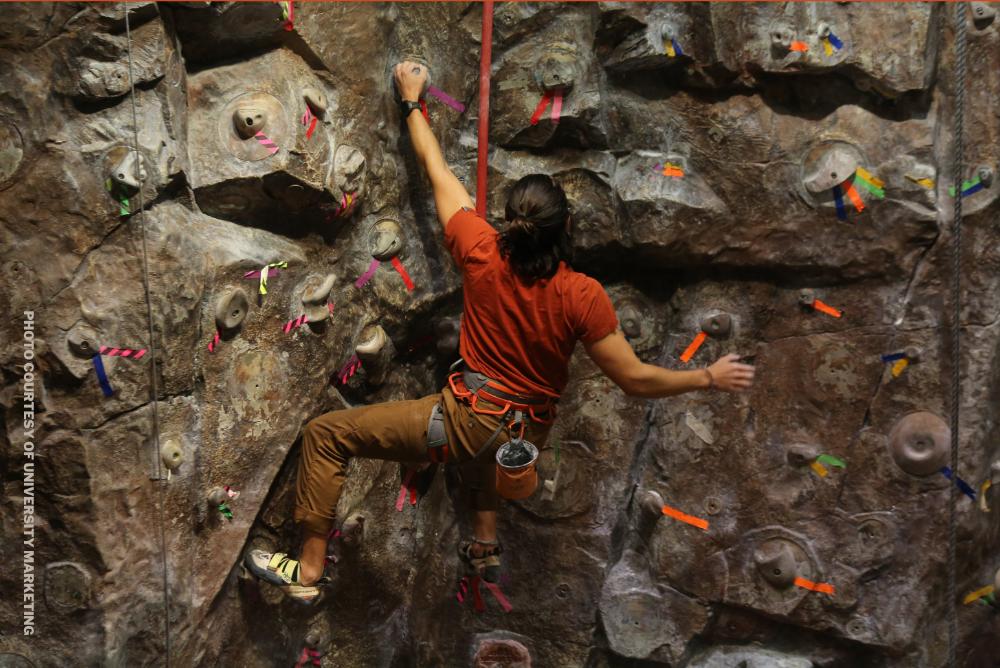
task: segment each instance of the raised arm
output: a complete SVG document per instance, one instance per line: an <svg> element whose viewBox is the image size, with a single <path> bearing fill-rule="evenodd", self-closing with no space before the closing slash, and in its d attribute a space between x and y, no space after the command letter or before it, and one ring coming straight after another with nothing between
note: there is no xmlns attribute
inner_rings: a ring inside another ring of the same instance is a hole
<svg viewBox="0 0 1000 668"><path fill-rule="evenodd" d="M426 171L431 182L438 217L443 229L451 217L463 207L473 208L474 204L466 189L454 175L445 161L438 143L427 121L420 112L411 112L407 116L406 120L414 150L419 161ZM424 65L409 61L405 61L396 65L394 75L398 90L404 102L417 102L427 80L427 69Z"/></svg>
<svg viewBox="0 0 1000 668"><path fill-rule="evenodd" d="M656 398L676 395L695 390L714 389L730 392L746 389L751 385L754 375L754 367L737 361L741 356L734 354L725 355L709 367L692 370L670 370L642 362L636 355L620 330L590 344L585 344L586 352L602 371L629 396Z"/></svg>

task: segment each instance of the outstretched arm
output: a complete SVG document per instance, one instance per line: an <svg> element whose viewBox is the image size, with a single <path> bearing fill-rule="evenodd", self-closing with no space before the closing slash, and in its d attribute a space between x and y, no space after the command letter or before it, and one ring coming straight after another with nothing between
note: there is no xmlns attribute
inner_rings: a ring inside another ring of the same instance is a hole
<svg viewBox="0 0 1000 668"><path fill-rule="evenodd" d="M654 365L644 363L637 357L620 330L593 343L585 345L586 352L602 371L629 396L656 398L676 395L691 391L713 388L729 392L743 390L751 385L754 375L754 367L737 361L741 356L734 354L725 355L709 367L693 370L670 370Z"/></svg>
<svg viewBox="0 0 1000 668"><path fill-rule="evenodd" d="M443 228L452 216L463 207L473 208L474 204L464 186L454 175L445 161L438 143L428 123L421 113L411 111L406 120L412 143L418 160L426 171L431 182L438 218ZM396 65L394 75L398 90L403 100L417 102L427 79L427 66L409 61L405 61Z"/></svg>

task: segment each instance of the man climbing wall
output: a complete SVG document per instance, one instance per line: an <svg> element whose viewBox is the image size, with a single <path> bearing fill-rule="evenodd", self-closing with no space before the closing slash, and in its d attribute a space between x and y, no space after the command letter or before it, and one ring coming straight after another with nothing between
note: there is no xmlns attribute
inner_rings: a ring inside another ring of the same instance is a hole
<svg viewBox="0 0 1000 668"><path fill-rule="evenodd" d="M499 233L471 209L474 202L447 165L418 101L428 79L425 65L404 61L393 71L416 157L429 178L446 243L463 278L464 310L460 335L460 351L464 364L440 393L414 400L385 403L327 413L311 421L304 430L296 490L295 520L302 525L304 537L298 561L283 553L249 552L245 563L255 575L282 588L290 596L303 603L316 602L321 590L327 543L350 457L357 456L412 463L455 462L473 505L473 536L459 547L463 560L488 582L498 580L501 549L496 532L496 511L499 501L496 451L503 441L544 446L556 413L556 405L568 379L568 362L578 340L604 373L630 396L659 398L696 390L741 391L751 385L754 367L737 362L739 355L729 353L707 368L674 371L641 362L619 329L614 307L600 283L568 266L572 220L566 194L550 176L535 173L519 180L507 195L504 226Z"/></svg>

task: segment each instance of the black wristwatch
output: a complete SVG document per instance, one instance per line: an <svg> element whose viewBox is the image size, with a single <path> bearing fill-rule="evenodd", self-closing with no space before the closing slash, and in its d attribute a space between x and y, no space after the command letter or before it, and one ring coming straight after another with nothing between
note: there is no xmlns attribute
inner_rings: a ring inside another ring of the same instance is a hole
<svg viewBox="0 0 1000 668"><path fill-rule="evenodd" d="M410 113L415 110L421 110L421 106L419 101L405 101L401 101L402 115L404 119L408 117Z"/></svg>

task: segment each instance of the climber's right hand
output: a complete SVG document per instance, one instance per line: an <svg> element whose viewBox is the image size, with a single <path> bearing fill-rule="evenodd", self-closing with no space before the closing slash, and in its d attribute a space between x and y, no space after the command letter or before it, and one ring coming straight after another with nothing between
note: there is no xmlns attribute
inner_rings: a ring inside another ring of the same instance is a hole
<svg viewBox="0 0 1000 668"><path fill-rule="evenodd" d="M713 382L713 388L727 392L736 392L749 388L753 381L755 369L752 365L737 362L742 357L737 354L731 353L721 357L708 368Z"/></svg>
<svg viewBox="0 0 1000 668"><path fill-rule="evenodd" d="M420 63L409 61L404 61L396 65L394 69L394 77L397 88L403 101L415 102L419 100L428 78L428 70L426 66Z"/></svg>

